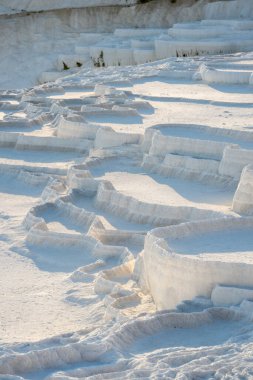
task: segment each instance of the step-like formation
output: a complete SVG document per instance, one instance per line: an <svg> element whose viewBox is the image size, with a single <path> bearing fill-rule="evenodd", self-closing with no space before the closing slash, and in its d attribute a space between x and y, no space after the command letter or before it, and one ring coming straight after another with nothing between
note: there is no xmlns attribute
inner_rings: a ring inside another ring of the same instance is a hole
<svg viewBox="0 0 253 380"><path fill-rule="evenodd" d="M234 84L246 84L253 85L253 71L252 56L250 53L247 58L241 61L240 58L232 59L228 62L221 62L214 64L208 65L204 64L200 66L200 74L202 79L208 83Z"/></svg>
<svg viewBox="0 0 253 380"><path fill-rule="evenodd" d="M224 128L212 128L205 126L191 126L190 128L185 125L163 125L156 128L150 128L146 131L143 142L142 148L144 152L143 167L154 172L167 176L171 175L188 179L193 179L212 184L217 183L230 183L237 182L241 175L242 170L246 165L251 163L253 158L251 149L253 146L253 134L249 131L243 131L239 132ZM245 150L245 145L250 148Z"/></svg>
<svg viewBox="0 0 253 380"><path fill-rule="evenodd" d="M182 57L232 53L253 50L253 45L252 41L253 33L253 21L245 19L224 20L204 19L205 20L195 22L174 24L172 28L168 29L151 29L146 28L126 29L117 29L112 33L108 34L96 33L81 33L76 40L75 49L75 54L60 55L56 63L56 68L59 71L42 73L39 80L41 83L56 79L82 67L94 67L101 68L109 66L123 66L143 64L165 58L172 57ZM253 81L252 76L253 71L251 63L247 65L243 62L239 61L227 66L215 68L203 65L200 71L202 78L208 82L229 83L250 83Z"/></svg>
<svg viewBox="0 0 253 380"><path fill-rule="evenodd" d="M172 124L162 125L146 129L144 135L123 128L125 118L137 124L152 109L152 105L130 92L103 84L84 84L73 92L74 84L71 77L54 86L36 88L16 97L5 95L3 106L11 111L2 120L1 144L7 157L1 163L1 170L22 171L57 177L44 190L40 204L31 209L23 222L28 231L26 244L71 247L87 250L86 265L90 265L94 256L104 262L112 257L124 266L112 276L108 271L102 271L95 283L96 292L109 295L106 299L109 314L116 316L114 308L124 309L123 304L140 304L140 296L130 286L135 269L134 260L130 267L127 263L134 259L134 253L143 248L145 233L153 227L175 225L184 222L199 226L198 221L206 219L207 233L212 226L210 219L216 225L230 223L232 227L240 221L239 214L251 214L253 204L248 187L251 182L249 164L253 164L253 136L251 131L242 131L204 126L192 126ZM158 307L174 307L186 297L191 298L198 295L198 289L202 289L202 285L194 285L194 290L189 296L183 293L174 300L170 297L170 306L157 300L149 276L155 276L149 266L154 260L159 264L159 258L153 259L153 249L149 248L149 240L156 239L156 229L146 242L143 259L146 281ZM69 151L69 160L59 162L47 162L45 150L52 150L58 155ZM184 196L182 190L187 187L189 194L206 191L205 202L192 202ZM36 150L38 154L38 163L23 162L26 155L30 150ZM85 267L76 270L71 277L75 281L82 281L87 273ZM23 160L11 160L9 150L15 149ZM118 285L117 276L127 277L126 286ZM116 120L115 128L108 127L105 119ZM17 124L14 114L18 111L22 116L21 122ZM166 67L159 73L161 77L169 71ZM221 188L226 201L219 199ZM107 164L111 167L110 174L104 170ZM72 159L80 163L70 165ZM236 285L253 285L244 282ZM211 292L208 286L206 296ZM233 219L223 219L229 215ZM142 191L146 187L150 192ZM13 133L13 122L16 129ZM216 284L223 280L217 279Z"/></svg>
<svg viewBox="0 0 253 380"><path fill-rule="evenodd" d="M193 298L199 295L209 297L215 291L216 296L218 292L215 286L220 283L227 286L252 289L253 285L251 273L252 269L252 218L221 218L214 220L188 223L166 228L155 229L148 236L145 242L144 256L143 260L146 270L146 281L159 309L171 309L184 300ZM223 304L236 304L241 303L231 296L231 302L224 297ZM156 263L156 272L152 271L154 262ZM245 298L241 289L241 302ZM245 299L251 299L253 295L246 295Z"/></svg>
<svg viewBox="0 0 253 380"><path fill-rule="evenodd" d="M236 55L222 58L210 57L199 59L170 60L133 67L130 72L125 68L90 69L29 90L0 93L0 171L3 176L10 176L20 183L19 191L23 191L23 185L43 191L29 206L12 249L28 258L47 272L53 267L68 289L61 297L68 304L86 314L85 323L79 315L80 326L88 322L87 330L72 334L71 326L64 337L12 348L0 358L0 373L11 375L33 372L46 371L49 379L86 377L98 374L109 378L118 377L123 371L125 378L148 377L152 374L154 361L159 357L158 374L163 370L166 378L173 377L172 369L183 375L195 372L186 364L182 364L181 359L186 350L193 360L203 360L205 377L210 376L209 366L215 354L220 360L212 374L218 375L227 357L229 339L237 339L240 326L247 326L244 318L252 314L252 229L253 201L252 194L253 134L249 125L252 106L252 96L244 82L238 82L237 93L224 96L224 84L218 84L215 91L201 75L208 66L218 71L227 66L251 68L250 56ZM153 350L145 363L145 371L137 367L127 352L138 352L148 345ZM86 366L85 361L95 362L102 361L106 364ZM73 365L63 373L54 372L67 365ZM210 337L210 327L221 332ZM251 348L245 345L247 359ZM228 86L225 91L232 92L233 88ZM210 345L201 351L198 347ZM217 116L209 120L209 114ZM163 361L165 354L169 363ZM232 305L233 309L223 308Z"/></svg>
<svg viewBox="0 0 253 380"><path fill-rule="evenodd" d="M239 51L250 51L252 48L252 34L253 22L246 20L203 20L199 22L184 24L175 24L172 29L169 29L168 36L163 36L158 40L155 41L156 58L164 58L172 56L185 57L190 56L233 53Z"/></svg>

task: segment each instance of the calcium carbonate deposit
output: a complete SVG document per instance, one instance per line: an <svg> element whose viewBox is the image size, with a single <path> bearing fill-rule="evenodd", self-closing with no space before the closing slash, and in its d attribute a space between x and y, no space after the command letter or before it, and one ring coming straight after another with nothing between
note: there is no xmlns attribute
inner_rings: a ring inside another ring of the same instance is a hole
<svg viewBox="0 0 253 380"><path fill-rule="evenodd" d="M149 1L127 0L0 0L0 300L0 380L53 380L104 379L249 380L253 378L253 0L157 0Z"/></svg>

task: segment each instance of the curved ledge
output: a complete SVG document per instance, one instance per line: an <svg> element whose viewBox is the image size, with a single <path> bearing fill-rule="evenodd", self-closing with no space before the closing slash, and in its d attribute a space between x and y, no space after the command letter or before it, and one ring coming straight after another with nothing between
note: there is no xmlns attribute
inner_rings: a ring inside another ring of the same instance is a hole
<svg viewBox="0 0 253 380"><path fill-rule="evenodd" d="M211 254L204 253L209 246L206 244L214 245L218 235L222 245L222 234L228 231L240 240L240 232L244 237L244 231L248 232L248 239L252 237L253 218L233 218L229 218L211 219L207 221L199 221L181 224L181 225L156 229L148 233L145 242L144 253L143 257L144 263L146 282L158 309L169 309L174 308L181 302L199 296L203 296L210 297L213 288L218 284L223 284L237 286L253 286L253 275L252 255L246 252L234 255L223 249L223 254ZM196 243L200 238L202 243L205 236L209 239L207 243L201 245L202 251L187 254L187 243L189 253L191 245L187 241L192 238ZM177 253L177 247L181 247L184 244L183 254Z"/></svg>

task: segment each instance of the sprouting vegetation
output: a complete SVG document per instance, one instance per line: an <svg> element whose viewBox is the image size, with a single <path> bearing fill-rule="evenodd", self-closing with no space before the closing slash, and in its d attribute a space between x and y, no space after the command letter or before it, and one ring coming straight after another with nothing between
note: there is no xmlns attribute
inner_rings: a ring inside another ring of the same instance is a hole
<svg viewBox="0 0 253 380"><path fill-rule="evenodd" d="M68 70L71 68L63 61L62 60L63 66L63 70Z"/></svg>
<svg viewBox="0 0 253 380"><path fill-rule="evenodd" d="M97 59L96 58L92 58L92 62L93 60L94 67L105 67L104 56L104 55L103 51L101 51Z"/></svg>

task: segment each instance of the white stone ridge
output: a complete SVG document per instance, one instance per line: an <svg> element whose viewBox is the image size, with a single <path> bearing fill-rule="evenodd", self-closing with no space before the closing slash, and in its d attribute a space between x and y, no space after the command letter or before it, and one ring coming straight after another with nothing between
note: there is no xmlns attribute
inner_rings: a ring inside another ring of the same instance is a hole
<svg viewBox="0 0 253 380"><path fill-rule="evenodd" d="M114 131L112 128L85 122L85 120L80 116L76 115L67 117L61 116L57 124L57 138L52 138L59 144L63 141L69 142L66 144L71 146L71 141L73 141L72 145L75 144L76 150L84 151L92 147L93 143L95 148L104 148L121 146L127 144L138 144L140 140L141 135L136 133L122 133ZM134 109L134 113L131 109L124 108L123 110L117 110L119 109L109 111L105 110L104 114L123 116L130 115L138 115ZM75 136L75 139L80 138L78 145L73 138L73 137L73 132Z"/></svg>
<svg viewBox="0 0 253 380"><path fill-rule="evenodd" d="M126 99L126 95L124 92L124 91L117 90L116 88L102 84L96 84L94 89L95 95L96 96L114 96L118 98L119 97L125 99Z"/></svg>
<svg viewBox="0 0 253 380"><path fill-rule="evenodd" d="M153 156L164 156L167 154L176 154L184 156L189 156L197 158L215 159L217 160L221 159L224 150L227 144L225 143L208 140L201 140L195 139L193 144L193 139L189 138L169 136L164 136L160 133L156 133L153 137L152 142L150 149L149 154ZM208 144L205 142L208 141Z"/></svg>
<svg viewBox="0 0 253 380"><path fill-rule="evenodd" d="M213 209L204 209L187 206L174 206L154 204L147 203L121 193L115 189L109 181L95 179L92 176L86 165L78 165L71 167L68 173L68 185L70 189L74 189L80 191L87 196L95 196L95 204L100 208L107 210L116 215L119 215L128 220L143 224L150 223L156 225L162 225L166 224L179 223L186 220L203 219L213 215L214 217L219 215L221 213L211 210Z"/></svg>
<svg viewBox="0 0 253 380"><path fill-rule="evenodd" d="M216 211L187 206L175 206L147 203L121 193L115 190L113 186L109 183L99 183L98 190L96 197L96 205L100 208L111 211L114 214L122 216L128 220L143 224L150 224L158 226L164 225L177 224L189 220L204 219L212 217L218 217L220 213Z"/></svg>
<svg viewBox="0 0 253 380"><path fill-rule="evenodd" d="M145 240L144 257L143 255L146 281L154 299L158 309L174 308L176 305L184 300L191 299L197 296L203 296L210 297L213 288L219 284L225 284L229 286L248 287L253 287L252 276L252 257L244 257L242 252L240 260L234 256L229 260L229 253L224 252L220 257L216 255L205 257L205 248L203 245L203 255L197 255L193 254L186 255L182 255L170 249L170 241L176 239L179 243L181 239L196 235L196 239L204 234L213 233L221 233L230 230L233 234L233 230L240 231L251 229L253 224L252 218L223 218L219 219L199 222L193 222L170 227L157 229L150 232Z"/></svg>
<svg viewBox="0 0 253 380"><path fill-rule="evenodd" d="M202 79L203 80L209 83L213 83L236 84L250 84L251 79L253 71L253 66L250 68L245 67L243 71L239 66L237 70L235 65L235 67L231 67L227 66L227 68L222 69L218 69L206 66L207 65L203 65L200 67L200 71Z"/></svg>
<svg viewBox="0 0 253 380"><path fill-rule="evenodd" d="M212 290L211 299L212 301L214 306L224 306L237 305L241 304L244 300L253 300L253 289L247 288L228 286L224 286L218 285Z"/></svg>
<svg viewBox="0 0 253 380"><path fill-rule="evenodd" d="M152 156L146 154L143 159L142 166L145 169L153 173L157 173L165 177L176 177L186 179L193 181L197 181L208 184L226 184L229 186L234 184L234 180L230 177L218 175L219 162L214 160L202 159L198 159L187 156L181 156L170 154L166 155L164 159L160 160L158 157Z"/></svg>
<svg viewBox="0 0 253 380"><path fill-rule="evenodd" d="M202 139L184 137L184 133L189 134L183 125L163 125L157 128L150 128L146 130L142 143L142 150L144 153L142 165L145 169L167 176L175 176L184 178L193 179L208 183L234 183L238 181L242 171L245 166L252 163L252 154L251 150L243 149L238 145L233 142L243 145L247 141L252 141L252 134L248 131L233 131L223 128L211 128L199 126L192 126L196 133L196 137L202 137ZM175 137L175 129L177 134Z"/></svg>
<svg viewBox="0 0 253 380"><path fill-rule="evenodd" d="M246 165L251 164L253 163L253 152L250 150L242 149L235 147L229 147L229 146L225 148L222 159L220 163L219 170L219 174L232 177L237 180L239 180L243 169Z"/></svg>
<svg viewBox="0 0 253 380"><path fill-rule="evenodd" d="M75 342L71 341L65 345L53 345L51 348L50 339L47 343L49 347L42 349L38 348L24 353L6 354L0 360L0 370L2 374L9 374L16 375L22 373L28 373L60 367L61 366L74 365L81 361L93 363L102 361L106 355L117 355L118 352L123 352L130 349L147 337L154 338L162 334L177 332L183 329L192 330L196 333L197 329L209 325L215 329L219 323L223 322L224 326L234 321L240 322L247 313L246 312L230 310L226 308L211 308L201 312L185 313L180 313L172 312L156 313L150 316L145 316L126 322L114 329L110 330L108 336L99 343L81 341ZM130 372L126 368L125 363L119 363L107 366L100 363L102 369L111 375L125 371ZM213 346L205 348L205 355L211 356L224 354L219 346ZM91 369L86 367L77 370L82 377L87 377L92 374L96 375L96 370L90 365ZM64 377L76 375L75 369L64 372ZM195 359L199 358L200 353L195 350L191 354ZM178 360L183 351L179 351L179 356L175 356L175 351L171 360ZM60 376L58 372L56 375L50 376L51 379L55 379ZM222 364L225 364L225 359L222 355ZM228 347L232 349L233 345L231 343ZM246 347L248 352L250 347Z"/></svg>
<svg viewBox="0 0 253 380"><path fill-rule="evenodd" d="M87 123L84 118L80 115L68 115L67 117L61 116L57 124L57 136L59 137L68 138L72 138L74 134L75 138L83 139L89 139L87 140L95 139L97 131L102 127L89 123Z"/></svg>
<svg viewBox="0 0 253 380"><path fill-rule="evenodd" d="M171 154L167 154L164 159L163 164L166 167L176 167L174 166L180 167L185 170L187 171L200 172L204 173L206 172L213 173L217 173L219 165L217 161L213 160L203 159L198 159L187 156L180 156Z"/></svg>
<svg viewBox="0 0 253 380"><path fill-rule="evenodd" d="M4 147L15 147L16 144L20 135L20 133L16 132L10 133L1 131L0 134L0 145Z"/></svg>
<svg viewBox="0 0 253 380"><path fill-rule="evenodd" d="M241 176L237 189L233 199L233 203L232 207L234 211L240 214L247 215L252 215L253 213L253 193L252 189L253 181L253 169L252 165L247 165L249 166L244 167Z"/></svg>
<svg viewBox="0 0 253 380"><path fill-rule="evenodd" d="M104 128L101 128L97 131L94 146L96 148L102 148L115 147L127 144L138 144L140 140L140 134L134 133L119 133L121 132L116 133L112 128L108 127Z"/></svg>
<svg viewBox="0 0 253 380"><path fill-rule="evenodd" d="M45 149L43 150L64 151L69 151L88 152L91 147L91 143L86 140L80 140L75 137L72 137L69 139L51 136L45 137L41 137L25 135L20 134L18 138L16 145L16 149L25 149L38 150Z"/></svg>
<svg viewBox="0 0 253 380"><path fill-rule="evenodd" d="M95 257L106 260L113 258L119 258L128 261L132 256L131 252L125 247L118 243L133 239L143 244L143 236L136 236L135 232L105 230L103 225L99 218L93 213L88 212L73 205L68 201L71 200L71 192L70 196L60 199L59 196L55 199L54 203L50 203L46 202L34 207L33 209L29 211L23 223L28 230L26 238L27 243L35 246L56 247L73 247L86 250L90 257ZM47 207L52 207L53 204L59 211L68 218L75 221L75 224L79 225L87 229L86 233L79 234L67 233L51 230L51 227L46 223L44 219L35 215L43 211L47 211Z"/></svg>
<svg viewBox="0 0 253 380"><path fill-rule="evenodd" d="M72 198L77 190L84 198L93 196L97 191L100 184L106 184L106 181L98 181L91 176L85 165L75 165L70 168L67 175L68 191L65 196L60 194L66 190L63 184L59 181L50 182L43 192L42 197L42 203L32 208L25 217L23 224L28 229L27 240L30 244L41 245L73 245L92 249L95 256L99 254L106 258L118 256L122 252L122 248L118 250L113 248L112 244L124 243L128 240L137 242L143 244L143 233L137 233L134 231L114 230L104 226L103 220L94 213L78 207L72 204ZM45 216L52 207L56 214L59 213L82 228L82 233L62 232L57 231L58 227L53 225L52 229L40 215L45 214ZM106 244L110 244L112 248L108 249L96 241Z"/></svg>
<svg viewBox="0 0 253 380"><path fill-rule="evenodd" d="M110 116L112 117L116 116L120 117L135 116L140 116L136 109L130 108L123 104L122 106L115 105L111 108L113 109L107 109L100 107L93 105L95 106L90 105L92 106L86 105L81 107L81 112L82 112L86 115L84 116L96 115L101 112L104 116Z"/></svg>
<svg viewBox="0 0 253 380"><path fill-rule="evenodd" d="M96 194L100 181L93 178L91 174L85 165L74 165L76 166L71 166L68 171L67 178L68 185L70 189L76 189L87 195L92 196Z"/></svg>
<svg viewBox="0 0 253 380"><path fill-rule="evenodd" d="M66 234L58 232L49 231L43 228L45 225L37 225L31 228L28 233L26 239L27 243L34 246L55 247L73 247L90 251L94 248L95 244L97 243L96 240L88 236L84 236L73 234Z"/></svg>

